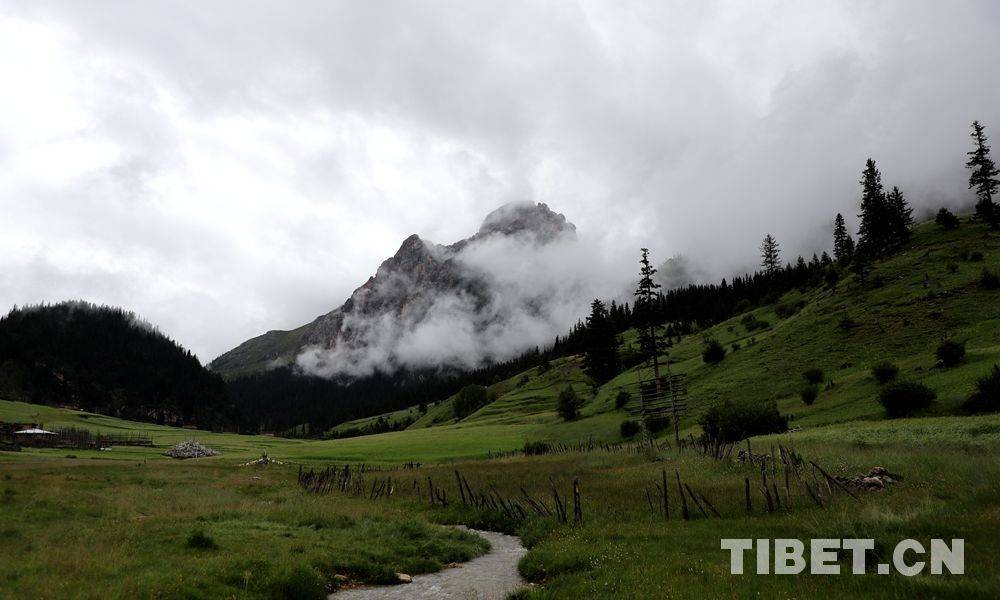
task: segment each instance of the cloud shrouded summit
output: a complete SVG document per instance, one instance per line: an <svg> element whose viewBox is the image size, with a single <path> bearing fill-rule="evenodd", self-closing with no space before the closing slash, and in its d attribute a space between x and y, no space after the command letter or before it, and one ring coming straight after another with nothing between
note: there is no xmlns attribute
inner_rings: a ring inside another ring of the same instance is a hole
<svg viewBox="0 0 1000 600"><path fill-rule="evenodd" d="M504 360L533 347L545 345L570 328L596 293L594 274L602 270L602 259L578 242L574 225L545 205L522 202L505 205L489 214L476 234L444 247L412 234L342 306L293 331L274 331L250 340L212 362L212 367L227 374L291 363L304 371L323 376L365 376L377 371L390 372L398 368L477 367L488 361ZM604 265L605 284L612 280L623 286Z"/></svg>
<svg viewBox="0 0 1000 600"><path fill-rule="evenodd" d="M971 120L983 121L994 141L1000 140L1000 90L993 78L1000 52L1000 4L981 2L530 2L102 2L0 0L0 306L79 298L133 309L207 359L269 328L291 328L346 298L411 231L431 240L456 240L474 231L485 213L516 198L546 203L578 225L580 242L619 271L634 271L637 248L648 245L657 261L682 253L707 277L718 278L754 266L761 236L773 232L789 256L828 247L832 215L842 211L853 227L860 172L868 155L877 159L887 184L900 186L918 210L969 203L964 160ZM596 271L587 284L596 294L615 291Z"/></svg>

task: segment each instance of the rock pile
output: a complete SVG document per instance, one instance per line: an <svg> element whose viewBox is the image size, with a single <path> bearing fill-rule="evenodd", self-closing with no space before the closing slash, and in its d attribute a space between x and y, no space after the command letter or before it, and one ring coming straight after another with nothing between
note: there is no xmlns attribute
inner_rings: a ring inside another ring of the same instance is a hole
<svg viewBox="0 0 1000 600"><path fill-rule="evenodd" d="M164 453L167 456L178 459L184 459L206 457L220 455L221 453L213 449L206 446L195 440L187 440L173 446Z"/></svg>
<svg viewBox="0 0 1000 600"><path fill-rule="evenodd" d="M902 481L904 477L892 473L883 467L876 466L866 475L860 475L848 478L840 477L836 479L846 486L852 487L864 491L877 491L882 490L891 485Z"/></svg>

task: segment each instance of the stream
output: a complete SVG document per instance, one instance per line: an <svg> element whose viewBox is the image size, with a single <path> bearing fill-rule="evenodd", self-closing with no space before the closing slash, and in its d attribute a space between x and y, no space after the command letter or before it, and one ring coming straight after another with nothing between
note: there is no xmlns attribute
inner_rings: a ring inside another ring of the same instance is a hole
<svg viewBox="0 0 1000 600"><path fill-rule="evenodd" d="M446 568L439 572L414 576L412 583L350 589L332 593L328 600L391 600L414 599L451 599L502 600L510 593L525 586L526 583L517 571L517 563L527 551L517 537L493 532L465 529L488 540L492 546L488 553L463 564L458 568Z"/></svg>

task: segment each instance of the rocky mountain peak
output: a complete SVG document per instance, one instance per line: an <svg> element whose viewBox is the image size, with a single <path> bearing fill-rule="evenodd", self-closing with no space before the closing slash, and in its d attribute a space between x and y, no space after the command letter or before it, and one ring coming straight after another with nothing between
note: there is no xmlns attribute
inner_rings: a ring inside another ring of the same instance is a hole
<svg viewBox="0 0 1000 600"><path fill-rule="evenodd" d="M487 215L474 238L480 238L495 234L510 235L527 235L534 238L537 242L546 243L562 235L568 234L575 235L575 226L567 221L564 215L554 212L544 203L534 203L525 201L509 203L500 207Z"/></svg>
<svg viewBox="0 0 1000 600"><path fill-rule="evenodd" d="M482 327L499 313L490 306L496 297L489 277L478 267L463 260L463 252L479 242L504 242L503 238L512 238L516 246L523 247L522 240L536 247L575 235L575 226L543 203L515 202L500 207L487 215L476 234L448 246L427 242L414 233L404 240L395 254L382 262L373 276L355 290L343 305L292 331L273 331L248 341L214 360L211 368L227 374L257 370L280 364L294 364L306 350L332 353L349 366L370 347L376 347L389 359L394 351L394 344L429 319L440 318L441 312L460 310L470 317L474 327Z"/></svg>

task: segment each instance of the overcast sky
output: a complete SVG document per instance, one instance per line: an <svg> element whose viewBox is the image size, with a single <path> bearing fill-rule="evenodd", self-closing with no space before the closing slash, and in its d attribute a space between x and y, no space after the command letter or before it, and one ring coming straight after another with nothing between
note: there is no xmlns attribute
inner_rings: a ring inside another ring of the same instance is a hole
<svg viewBox="0 0 1000 600"><path fill-rule="evenodd" d="M715 276L754 266L759 238L772 231L789 255L828 246L830 221L838 210L854 222L860 173L868 156L876 158L889 185L898 184L918 208L968 203L964 163L970 121L979 118L1000 142L1000 2L661 2L424 2L94 1L0 0L0 307L76 298L130 307L206 360L265 330L295 327L339 305L411 232L444 244L469 236L492 208L512 200L544 201L577 225L580 239L630 269L642 244L659 260L685 252Z"/></svg>

